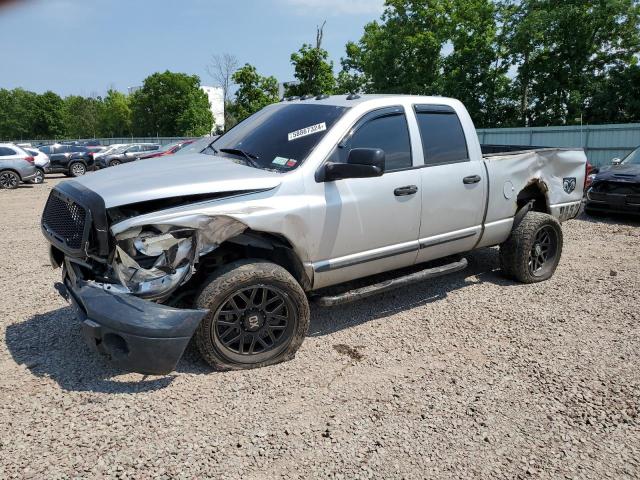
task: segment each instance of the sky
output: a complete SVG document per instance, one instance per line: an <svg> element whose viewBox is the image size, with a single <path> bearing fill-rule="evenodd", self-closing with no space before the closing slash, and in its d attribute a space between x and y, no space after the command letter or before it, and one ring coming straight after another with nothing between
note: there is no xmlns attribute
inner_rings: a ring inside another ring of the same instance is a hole
<svg viewBox="0 0 640 480"><path fill-rule="evenodd" d="M51 90L61 95L103 95L111 87L126 93L127 87L140 85L146 76L155 72L168 70L199 75L204 86L214 83L205 70L213 53L231 53L242 63L254 64L260 74L274 76L280 81L293 80L293 68L290 63L290 55L304 43L315 43L316 27L326 20L322 46L328 50L337 70L347 41L360 39L365 24L381 16L384 0L21 0L6 4L0 0L0 54L0 88L22 88L40 93Z"/></svg>

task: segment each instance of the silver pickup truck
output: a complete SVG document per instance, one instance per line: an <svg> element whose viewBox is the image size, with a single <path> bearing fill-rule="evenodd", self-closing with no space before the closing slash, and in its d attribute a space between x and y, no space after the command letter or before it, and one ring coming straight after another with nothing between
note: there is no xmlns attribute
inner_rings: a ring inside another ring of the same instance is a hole
<svg viewBox="0 0 640 480"><path fill-rule="evenodd" d="M560 261L563 239L560 222L576 217L582 201L587 161L583 150L487 148L495 153L484 155L471 119L461 102L448 98L413 96L352 95L295 98L266 107L211 143L200 153L133 163L61 183L51 192L42 216L42 231L51 244L52 265L63 268L60 292L77 307L88 344L129 370L159 375L173 370L192 336L204 359L215 369L238 369L269 365L294 357L307 332L310 318L309 299L326 306L359 299L376 293L463 269L467 261L459 254L480 248L499 245L503 274L526 284L550 278ZM439 258L438 265L418 266Z"/></svg>

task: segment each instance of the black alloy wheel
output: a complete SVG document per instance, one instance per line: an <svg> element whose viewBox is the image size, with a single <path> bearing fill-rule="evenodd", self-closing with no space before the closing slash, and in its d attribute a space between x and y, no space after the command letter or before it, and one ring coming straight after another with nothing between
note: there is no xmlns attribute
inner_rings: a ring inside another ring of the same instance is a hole
<svg viewBox="0 0 640 480"><path fill-rule="evenodd" d="M558 236L556 230L549 225L545 225L536 232L532 246L529 254L528 267L530 274L535 277L545 276L550 268L555 268L558 242Z"/></svg>
<svg viewBox="0 0 640 480"><path fill-rule="evenodd" d="M11 171L4 171L0 173L0 189L16 189L20 182L20 177L15 172Z"/></svg>
<svg viewBox="0 0 640 480"><path fill-rule="evenodd" d="M239 362L246 361L246 356L252 356L254 360L277 349L289 337L294 321L293 317L295 310L293 303L285 293L276 287L259 284L233 292L216 312L214 319L215 327L212 340L229 358Z"/></svg>

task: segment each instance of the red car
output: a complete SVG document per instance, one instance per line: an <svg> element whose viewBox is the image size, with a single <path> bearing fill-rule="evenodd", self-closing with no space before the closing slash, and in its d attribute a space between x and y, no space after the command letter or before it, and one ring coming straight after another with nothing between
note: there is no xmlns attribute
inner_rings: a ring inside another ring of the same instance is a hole
<svg viewBox="0 0 640 480"><path fill-rule="evenodd" d="M194 138L189 140L182 140L172 143L168 144L153 152L139 157L139 159L146 159L160 157L173 154L185 146L190 144L194 142Z"/></svg>

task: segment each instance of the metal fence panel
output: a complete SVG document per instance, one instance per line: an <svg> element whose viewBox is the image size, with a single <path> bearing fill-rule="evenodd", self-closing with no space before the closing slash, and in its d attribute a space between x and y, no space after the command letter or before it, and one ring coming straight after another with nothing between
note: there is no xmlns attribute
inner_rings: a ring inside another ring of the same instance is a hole
<svg viewBox="0 0 640 480"><path fill-rule="evenodd" d="M612 125L594 125L520 128L486 129L477 129L482 144L525 145L584 148L590 163L597 166L609 164L614 157L622 158L635 148L640 145L640 124L616 124Z"/></svg>

